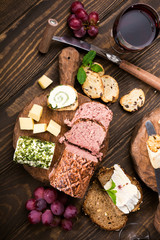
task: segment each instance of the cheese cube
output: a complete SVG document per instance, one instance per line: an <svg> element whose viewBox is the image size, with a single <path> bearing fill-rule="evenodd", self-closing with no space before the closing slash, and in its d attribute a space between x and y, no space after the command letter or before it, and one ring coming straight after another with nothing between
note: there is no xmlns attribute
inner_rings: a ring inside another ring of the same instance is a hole
<svg viewBox="0 0 160 240"><path fill-rule="evenodd" d="M58 136L58 134L59 134L61 130L61 126L54 121L52 120L51 119L48 125L47 130L47 131L56 136Z"/></svg>
<svg viewBox="0 0 160 240"><path fill-rule="evenodd" d="M48 87L53 81L49 78L47 76L43 75L38 81L38 82L42 89L44 89Z"/></svg>
<svg viewBox="0 0 160 240"><path fill-rule="evenodd" d="M43 108L43 107L37 104L34 104L29 112L28 117L29 117L37 121L39 121L42 114Z"/></svg>
<svg viewBox="0 0 160 240"><path fill-rule="evenodd" d="M21 130L33 130L34 124L34 123L33 119L24 117L20 117L19 119L20 127Z"/></svg>
<svg viewBox="0 0 160 240"><path fill-rule="evenodd" d="M46 131L47 125L48 124L42 123L40 124L34 124L33 133L41 133Z"/></svg>

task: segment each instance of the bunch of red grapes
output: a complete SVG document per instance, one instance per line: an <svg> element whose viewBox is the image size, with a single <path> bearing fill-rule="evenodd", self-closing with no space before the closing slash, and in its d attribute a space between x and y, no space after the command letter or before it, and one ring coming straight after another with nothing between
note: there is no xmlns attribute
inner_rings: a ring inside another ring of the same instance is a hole
<svg viewBox="0 0 160 240"><path fill-rule="evenodd" d="M73 224L72 219L76 217L77 215L77 208L73 205L66 205L68 200L68 196L62 192L56 191L56 190L52 188L48 188L44 189L43 187L38 187L34 192L34 197L33 199L29 199L26 203L26 209L30 211L28 215L28 218L31 224L36 224L42 222L42 224L54 227L61 225L64 230L71 230Z"/></svg>
<svg viewBox="0 0 160 240"><path fill-rule="evenodd" d="M98 33L98 28L97 24L99 20L99 16L97 12L92 12L88 15L84 8L84 5L79 1L74 1L71 6L71 10L72 14L69 16L67 21L69 26L73 31L75 37L80 38L86 35L87 32L90 35L88 36L95 37Z"/></svg>

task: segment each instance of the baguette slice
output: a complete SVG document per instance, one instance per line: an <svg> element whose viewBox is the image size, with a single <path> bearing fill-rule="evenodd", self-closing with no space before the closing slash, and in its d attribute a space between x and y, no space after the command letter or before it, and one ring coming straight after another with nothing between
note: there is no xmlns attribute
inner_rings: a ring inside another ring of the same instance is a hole
<svg viewBox="0 0 160 240"><path fill-rule="evenodd" d="M144 105L145 101L145 95L142 89L138 89L136 88L132 90L129 94L125 95L120 99L120 103L124 110L131 112L133 112L137 110Z"/></svg>
<svg viewBox="0 0 160 240"><path fill-rule="evenodd" d="M103 191L103 186L107 183L105 182L109 181L113 173L114 168L108 168L105 167L101 168L98 174L98 180L94 181L90 188L89 189L84 201L83 205L83 209L86 214L91 218L91 220L102 228L106 230L118 230L125 226L128 219L127 215L125 214L120 210L118 208L113 202L112 200L107 193L107 192ZM137 180L127 175L133 184L136 185L141 194L141 198L133 210L132 209L133 212L139 209L140 204L142 200L142 190Z"/></svg>
<svg viewBox="0 0 160 240"><path fill-rule="evenodd" d="M102 65L96 62L93 62L93 64L96 64L100 66L103 70L99 72L98 73L100 77L104 75L105 71ZM91 70L89 66L87 66L85 67L82 68L85 70L86 73L88 70Z"/></svg>
<svg viewBox="0 0 160 240"><path fill-rule="evenodd" d="M89 70L86 73L87 77L83 85L82 84L82 88L85 94L89 97L94 99L99 98L103 95L104 90L103 85L101 78L98 73L93 72Z"/></svg>
<svg viewBox="0 0 160 240"><path fill-rule="evenodd" d="M118 100L119 94L119 87L117 81L115 79L108 75L105 75L101 77L103 84L104 88L104 92L101 98L104 102L108 103L109 102L116 102L117 98Z"/></svg>

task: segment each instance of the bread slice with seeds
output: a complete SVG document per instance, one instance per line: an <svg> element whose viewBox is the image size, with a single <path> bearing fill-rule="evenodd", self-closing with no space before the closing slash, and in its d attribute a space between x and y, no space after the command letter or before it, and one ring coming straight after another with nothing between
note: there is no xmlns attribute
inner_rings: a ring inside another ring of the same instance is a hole
<svg viewBox="0 0 160 240"><path fill-rule="evenodd" d="M101 77L103 84L104 88L104 92L101 98L104 102L108 103L109 102L116 102L117 98L118 100L119 94L119 87L117 81L115 79L108 75L104 75Z"/></svg>
<svg viewBox="0 0 160 240"><path fill-rule="evenodd" d="M137 110L144 105L145 101L145 95L142 89L138 89L136 88L132 90L129 94L125 95L120 99L120 103L124 110L131 112L133 112Z"/></svg>
<svg viewBox="0 0 160 240"><path fill-rule="evenodd" d="M85 81L82 86L82 88L85 94L89 97L94 99L99 98L103 95L104 89L103 84L101 78L98 73L93 72L89 70L86 73L87 76Z"/></svg>
<svg viewBox="0 0 160 240"><path fill-rule="evenodd" d="M98 177L98 179L94 181L88 191L83 204L83 209L85 213L85 214L89 215L90 219L96 224L103 228L103 229L112 231L113 230L118 230L125 226L127 222L128 218L127 214L124 213L115 205L110 197L106 191L104 191L104 186L111 178L113 174L114 168L114 167L109 168L103 167L99 170ZM141 197L136 205L132 211L133 212L138 210L141 202L142 202L142 191L141 187L139 183L136 179L131 177L127 175L131 182L133 184L137 187L141 194Z"/></svg>
<svg viewBox="0 0 160 240"><path fill-rule="evenodd" d="M125 226L128 219L127 215L123 214L114 204L108 194L106 194L105 190L104 192L102 187L97 180L95 180L89 189L84 201L83 206L83 211L87 214L94 223L98 225L103 229L112 231L114 230L118 230Z"/></svg>

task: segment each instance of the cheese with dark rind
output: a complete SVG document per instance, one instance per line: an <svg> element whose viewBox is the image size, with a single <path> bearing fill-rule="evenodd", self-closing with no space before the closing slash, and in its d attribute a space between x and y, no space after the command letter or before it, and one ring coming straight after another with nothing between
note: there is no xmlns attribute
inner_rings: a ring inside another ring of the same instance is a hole
<svg viewBox="0 0 160 240"><path fill-rule="evenodd" d="M20 136L17 142L17 144L13 159L16 162L22 164L27 164L33 167L37 167L47 169L49 169L50 166L52 161L55 149L55 143L50 142L46 141L42 141L39 139L32 138L27 136Z"/></svg>

